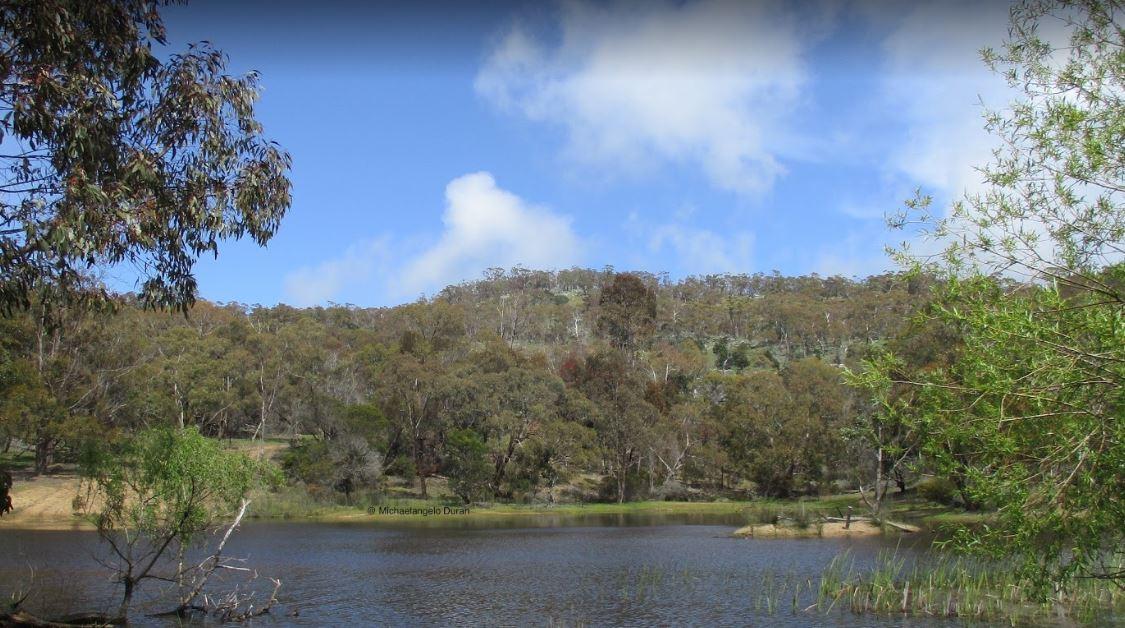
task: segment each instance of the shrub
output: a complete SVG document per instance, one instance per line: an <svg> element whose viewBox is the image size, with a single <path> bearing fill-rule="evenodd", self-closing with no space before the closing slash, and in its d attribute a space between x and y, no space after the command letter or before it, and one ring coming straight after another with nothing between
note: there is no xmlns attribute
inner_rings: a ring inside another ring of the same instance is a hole
<svg viewBox="0 0 1125 628"><path fill-rule="evenodd" d="M952 505L958 500L956 488L952 481L941 477L927 477L920 481L916 487L919 495L923 498L928 500L946 505Z"/></svg>

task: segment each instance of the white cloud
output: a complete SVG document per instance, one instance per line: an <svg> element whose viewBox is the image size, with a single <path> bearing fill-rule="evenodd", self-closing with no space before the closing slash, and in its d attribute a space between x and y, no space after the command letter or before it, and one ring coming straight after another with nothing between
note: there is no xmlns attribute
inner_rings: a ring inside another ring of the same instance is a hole
<svg viewBox="0 0 1125 628"><path fill-rule="evenodd" d="M885 272L893 268L894 264L883 251L881 247L873 247L888 235L880 230L867 229L851 231L839 238L835 242L821 247L813 258L810 271L826 276L864 277Z"/></svg>
<svg viewBox="0 0 1125 628"><path fill-rule="evenodd" d="M636 212L632 212L623 227L630 241L633 254L628 262L646 268L674 271L676 275L749 272L754 268L755 236L751 231L741 230L722 234L705 228L693 227L685 221L694 214L694 208L686 207L676 212L675 221L656 224L646 223Z"/></svg>
<svg viewBox="0 0 1125 628"><path fill-rule="evenodd" d="M669 249L681 269L688 273L701 274L723 272L748 272L752 267L752 259L755 239L751 232L741 231L725 237L706 229L691 228L681 224L669 224L657 227L649 236L649 250L656 254Z"/></svg>
<svg viewBox="0 0 1125 628"><path fill-rule="evenodd" d="M284 278L284 290L288 302L300 306L322 304L346 294L360 293L385 302L396 302L425 293L430 294L453 283L477 278L489 267L513 267L517 265L538 269L549 269L570 266L581 261L585 248L584 242L572 231L570 218L530 204L498 186L490 173L478 172L454 179L446 187L443 231L426 246L421 239L385 236L364 240L348 248L341 256L292 271Z"/></svg>
<svg viewBox="0 0 1125 628"><path fill-rule="evenodd" d="M889 151L884 171L899 184L902 199L909 195L907 187L921 186L925 192L934 194L938 204L932 209L941 217L950 202L988 190L979 168L989 165L1001 141L985 129L984 111L1004 111L1023 95L1008 85L1004 77L990 70L981 59L980 50L986 46L1000 51L1009 30L1009 5L1001 2L961 2L932 2L909 5L905 13L897 15L882 47L884 54L884 109L906 128L896 149ZM1064 64L1068 30L1061 21L1045 21L1038 34L1058 48L1054 62ZM909 244L915 255L926 257L938 254L949 240L913 237ZM1025 221L1020 227L1043 238L1033 247L1035 254L1050 258L1053 249L1044 225ZM960 221L953 228L975 230L972 224ZM994 236L1003 237L1006 229L996 225ZM876 10L888 8L873 5Z"/></svg>
<svg viewBox="0 0 1125 628"><path fill-rule="evenodd" d="M519 23L496 45L475 80L478 94L501 109L564 127L568 133L567 155L578 162L604 169L633 171L665 162L698 166L716 187L750 195L768 189L785 170L778 157L786 143L784 124L800 100L806 80L806 66L802 56L818 25L806 28L784 3L705 0L689 3L622 1L605 5L576 1L566 2L559 8L561 40L554 46L541 42Z"/></svg>
<svg viewBox="0 0 1125 628"><path fill-rule="evenodd" d="M341 291L349 286L371 280L379 271L379 267L386 263L390 242L387 236L361 242L348 248L341 257L325 261L313 266L306 266L290 273L284 278L284 292L289 302L300 307L326 303L338 297Z"/></svg>
<svg viewBox="0 0 1125 628"><path fill-rule="evenodd" d="M428 290L476 277L488 267L510 267L520 264L530 268L545 269L565 267L578 262L582 258L583 244L573 231L570 218L529 204L514 194L498 187L492 175L486 172L478 172L454 179L446 187L446 208L443 216L444 230L436 244L419 254L406 264L399 287L405 293Z"/></svg>
<svg viewBox="0 0 1125 628"><path fill-rule="evenodd" d="M887 107L907 129L897 148L890 153L888 166L894 173L907 178L911 185L921 185L951 198L982 190L982 175L974 169L989 162L997 141L985 131L981 101L988 108L1003 108L1014 96L1004 80L986 67L978 53L983 46L999 44L1007 30L1008 6L998 2L977 2L963 3L929 2L912 5L883 42L885 57L885 96Z"/></svg>

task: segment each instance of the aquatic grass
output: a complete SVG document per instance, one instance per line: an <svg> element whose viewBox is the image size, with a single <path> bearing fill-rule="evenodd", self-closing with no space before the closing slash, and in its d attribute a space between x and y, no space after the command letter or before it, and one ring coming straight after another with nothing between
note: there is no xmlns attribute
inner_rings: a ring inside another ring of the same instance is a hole
<svg viewBox="0 0 1125 628"><path fill-rule="evenodd" d="M858 571L852 558L846 554L839 555L823 570L814 608L826 613L840 605L857 614L864 613L967 618L985 621L1007 620L1028 621L1050 617L1085 623L1105 615L1125 612L1125 592L1112 584L1098 580L1081 580L1065 591L1057 591L1046 599L1038 598L1036 586L1022 578L1008 561L986 561L941 553L908 561L896 551L881 552L870 571Z"/></svg>
<svg viewBox="0 0 1125 628"><path fill-rule="evenodd" d="M746 511L747 521L752 524L760 524L764 525L771 524L776 524L781 515L781 511L772 505L762 505L749 508Z"/></svg>
<svg viewBox="0 0 1125 628"><path fill-rule="evenodd" d="M793 520L795 527L803 530L809 528L815 520L814 514L806 507L804 502L799 502L799 508L793 511L790 518Z"/></svg>
<svg viewBox="0 0 1125 628"><path fill-rule="evenodd" d="M941 552L921 556L905 555L896 550L884 550L871 562L859 561L848 551L838 554L824 567L818 578L803 576L791 570L765 569L720 575L720 589L733 596L744 590L747 609L763 616L791 615L795 616L844 614L948 618L982 622L1029 623L1058 622L1081 624L1101 621L1125 613L1125 593L1108 582L1086 580L1045 600L1036 599L1034 585L1019 578L1008 562L990 562ZM614 581L619 602L642 605L696 590L696 583L715 576L697 575L681 565L649 565L620 571ZM715 592L713 581L704 584L708 591Z"/></svg>

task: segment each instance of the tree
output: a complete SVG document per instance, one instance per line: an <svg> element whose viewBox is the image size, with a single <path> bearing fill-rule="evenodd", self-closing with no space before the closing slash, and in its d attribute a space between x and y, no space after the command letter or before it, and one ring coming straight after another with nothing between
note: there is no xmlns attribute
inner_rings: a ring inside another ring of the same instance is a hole
<svg viewBox="0 0 1125 628"><path fill-rule="evenodd" d="M72 451L78 449L82 439L97 434L109 425L122 404L121 378L135 366L135 351L130 345L131 339L113 332L108 315L87 309L67 306L48 308L37 302L29 310L17 317L0 317L0 360L8 382L0 403L1 424L35 449L35 473L45 473L54 461L56 452L61 446L68 445Z"/></svg>
<svg viewBox="0 0 1125 628"><path fill-rule="evenodd" d="M117 617L124 621L138 586L147 580L181 581L185 571L182 563L170 566L172 555L182 556L183 548L202 540L205 534L233 514L251 489L274 478L273 469L238 452L224 451L216 441L205 438L195 428L148 430L106 448L92 449L85 453L80 468L87 491L85 502L97 525L100 537L113 549L113 567L124 590Z"/></svg>
<svg viewBox="0 0 1125 628"><path fill-rule="evenodd" d="M800 454L803 444L801 437L793 432L795 427L792 420L792 402L779 375L771 371L760 371L747 375L731 375L726 377L724 403L715 409L723 418L722 423L727 427L727 444L733 464L755 483L759 494L770 497L788 497L793 493L796 476L800 470Z"/></svg>
<svg viewBox="0 0 1125 628"><path fill-rule="evenodd" d="M603 288L598 304L597 329L617 347L629 351L635 349L655 331L656 315L656 295L637 275L628 273L615 274L612 283Z"/></svg>
<svg viewBox="0 0 1125 628"><path fill-rule="evenodd" d="M13 504L9 493L12 486L12 479L10 474L6 471L0 470L0 517L13 510Z"/></svg>
<svg viewBox="0 0 1125 628"><path fill-rule="evenodd" d="M380 398L386 415L395 427L407 440L405 449L410 453L413 469L419 484L419 492L422 497L428 497L426 478L435 472L434 443L443 417L439 416L438 410L443 391L440 371L435 373L436 365L422 365L413 355L400 353L387 361L380 372L379 388Z"/></svg>
<svg viewBox="0 0 1125 628"><path fill-rule="evenodd" d="M217 254L220 240L249 236L262 245L271 238L290 203L289 156L275 144L264 139L252 108L259 91L257 74L237 78L225 74L226 56L202 43L161 61L152 45L166 43L158 0L15 0L0 7L0 139L5 147L0 169L0 307L27 307L42 284L53 284L65 298L81 292L89 269L128 262L140 272L142 302L151 306L185 308L194 301L196 284L191 268L201 253Z"/></svg>
<svg viewBox="0 0 1125 628"><path fill-rule="evenodd" d="M350 503L352 492L361 487L375 482L382 475L382 455L372 449L365 439L353 436L333 444L331 457L334 472L335 488L345 493L346 500Z"/></svg>
<svg viewBox="0 0 1125 628"><path fill-rule="evenodd" d="M445 466L450 479L450 489L467 504L486 493L489 489L488 485L491 474L485 455L487 450L486 444L476 432L470 429L452 429L447 435L445 445L446 456Z"/></svg>
<svg viewBox="0 0 1125 628"><path fill-rule="evenodd" d="M1021 94L1011 108L987 114L987 127L1001 142L993 161L981 168L988 188L954 204L946 218L929 216L929 198L918 196L896 224L919 218L945 247L938 259L916 257L909 249L900 251L900 260L943 276L937 316L964 336L964 346L947 369L897 374L888 361L868 364L871 381L882 387L904 385L922 389L909 418L927 427L931 440L965 443L971 496L998 508L997 524L963 534L963 546L1022 556L1024 571L1042 583L1066 584L1073 575L1121 580L1125 540L1120 523L1125 517L1125 343L1125 170L1125 30L1120 2L1095 0L1028 0L1012 8L1010 36L1000 50L985 49L983 60ZM1062 39L1049 39L1040 29L1045 23L1062 30ZM938 446L929 448L931 455L949 461Z"/></svg>
<svg viewBox="0 0 1125 628"><path fill-rule="evenodd" d="M860 490L860 496L877 517L882 515L883 504L894 479L906 473L907 468L917 457L923 446L921 439L926 438L936 441L933 434L926 435L925 424L921 410L924 406L924 394L929 391L915 389L896 376L902 372L902 361L892 354L885 354L864 362L863 372L849 374L849 382L869 395L868 403L858 408L851 425L845 426L844 433L852 449L851 454L860 461L852 468Z"/></svg>
<svg viewBox="0 0 1125 628"><path fill-rule="evenodd" d="M496 496L506 495L511 497L512 490L504 488L509 479L509 465L529 439L534 439L547 423L558 418L558 401L564 392L561 382L547 373L520 367L515 367L502 372L484 375L480 379L484 400L491 408L484 425L489 435L488 442L493 463L491 485Z"/></svg>
<svg viewBox="0 0 1125 628"><path fill-rule="evenodd" d="M613 482L613 495L620 504L631 497L629 481L635 477L635 468L639 466L641 455L649 450L652 429L658 417L657 409L643 399L643 385L633 376L620 351L606 350L589 356L576 374L576 386L594 405L592 423L603 451L603 464Z"/></svg>

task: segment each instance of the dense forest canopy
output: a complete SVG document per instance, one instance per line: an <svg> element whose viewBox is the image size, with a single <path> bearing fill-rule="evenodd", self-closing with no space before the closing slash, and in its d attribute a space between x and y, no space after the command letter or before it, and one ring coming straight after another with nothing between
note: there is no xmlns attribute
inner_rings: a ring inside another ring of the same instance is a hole
<svg viewBox="0 0 1125 628"><path fill-rule="evenodd" d="M128 296L115 312L65 311L60 324L44 326L35 308L3 321L3 447L31 447L39 473L75 452L85 437L154 426L193 426L216 438L287 438L299 443L288 468L297 480L347 488L363 484L364 468L378 461L387 473L415 477L422 495L431 475L457 475L464 498L558 499L550 490L587 473L605 481L598 494L571 496L582 499L626 499L705 490L784 496L828 491L832 480L855 480L854 471L871 457L846 447L842 436L858 407L855 395L843 385L840 372L894 337L927 294L927 279L887 274L858 281L835 276L719 275L672 281L666 276L580 269L552 272L517 269L488 271L486 279L449 287L434 298L390 308L333 307L302 309L199 302L184 317L150 311Z"/></svg>

